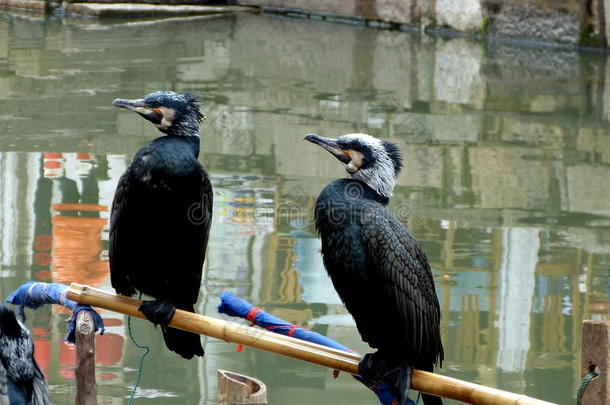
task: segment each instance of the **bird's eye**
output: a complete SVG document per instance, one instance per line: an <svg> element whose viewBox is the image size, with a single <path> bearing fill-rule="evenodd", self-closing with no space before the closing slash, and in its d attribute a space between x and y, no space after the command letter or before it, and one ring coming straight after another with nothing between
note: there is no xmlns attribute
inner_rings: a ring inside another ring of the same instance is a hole
<svg viewBox="0 0 610 405"><path fill-rule="evenodd" d="M149 107L154 108L158 108L161 104L157 101L152 101L147 103Z"/></svg>

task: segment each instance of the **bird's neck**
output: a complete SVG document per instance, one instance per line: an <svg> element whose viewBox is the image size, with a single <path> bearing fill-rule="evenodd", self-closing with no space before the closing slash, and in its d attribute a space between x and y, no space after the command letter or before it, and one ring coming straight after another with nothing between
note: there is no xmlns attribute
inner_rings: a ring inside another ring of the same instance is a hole
<svg viewBox="0 0 610 405"><path fill-rule="evenodd" d="M195 157L198 157L200 152L200 137L197 135L182 135L184 134L177 135L174 133L169 132L165 135L169 138L177 139L183 141L190 146L191 150L192 150Z"/></svg>
<svg viewBox="0 0 610 405"><path fill-rule="evenodd" d="M395 185L395 180L393 177L385 175L376 171L371 171L365 172L366 169L357 172L349 177L359 181L367 185L379 198L379 202L385 201L384 204L387 204L389 200L392 196Z"/></svg>
<svg viewBox="0 0 610 405"><path fill-rule="evenodd" d="M334 183L342 190L340 191L344 198L353 199L362 199L376 202L386 206L391 198L380 193L365 182L361 180L352 178L348 178L335 181Z"/></svg>
<svg viewBox="0 0 610 405"><path fill-rule="evenodd" d="M387 201L392 197L394 188L396 183L396 174L395 167L390 158L386 156L381 156L375 163L375 164L368 167L362 168L353 173L350 173L350 176L365 183L373 190Z"/></svg>

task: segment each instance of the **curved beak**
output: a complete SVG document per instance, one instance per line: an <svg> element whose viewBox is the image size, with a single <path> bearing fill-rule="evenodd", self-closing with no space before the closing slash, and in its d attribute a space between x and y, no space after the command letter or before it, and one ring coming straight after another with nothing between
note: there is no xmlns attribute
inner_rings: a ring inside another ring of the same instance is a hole
<svg viewBox="0 0 610 405"><path fill-rule="evenodd" d="M336 139L332 138L327 138L319 136L315 134L307 134L304 139L305 140L311 142L320 146L328 151L332 154L339 160L347 165L351 159L347 153L342 149L338 145Z"/></svg>
<svg viewBox="0 0 610 405"><path fill-rule="evenodd" d="M146 119L156 124L160 123L163 117L160 113L151 108L152 107L147 106L143 99L135 99L133 100L116 98L118 99L113 100L112 105L115 107L121 108L136 112Z"/></svg>

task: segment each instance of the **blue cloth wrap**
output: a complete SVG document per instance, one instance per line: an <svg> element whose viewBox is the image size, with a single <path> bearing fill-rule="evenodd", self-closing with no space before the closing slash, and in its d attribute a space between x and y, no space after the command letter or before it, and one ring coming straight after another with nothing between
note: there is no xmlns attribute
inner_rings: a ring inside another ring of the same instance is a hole
<svg viewBox="0 0 610 405"><path fill-rule="evenodd" d="M276 333L287 335L292 331L295 338L346 351L352 351L349 348L331 339L316 332L304 329L296 326L282 319L258 309L254 313L254 320L251 312L254 306L248 302L233 294L225 291L220 297L221 303L217 308L218 313L240 318L248 319L258 326L262 327ZM380 402L385 405L394 405L398 403L388 386L385 382L373 383L366 381L359 376L353 376L359 381L375 392ZM415 405L415 403L409 399L406 405Z"/></svg>
<svg viewBox="0 0 610 405"><path fill-rule="evenodd" d="M28 281L7 296L6 302L16 305L18 315L24 320L26 319L24 308L27 307L35 310L43 305L50 304L57 304L71 309L73 312L69 320L68 332L65 338L65 340L71 343L75 342L76 319L79 312L83 310L88 310L92 316L94 323L94 332L99 330L102 335L104 332L104 325L101 316L89 306L81 305L67 298L66 294L68 286L57 283L49 283Z"/></svg>

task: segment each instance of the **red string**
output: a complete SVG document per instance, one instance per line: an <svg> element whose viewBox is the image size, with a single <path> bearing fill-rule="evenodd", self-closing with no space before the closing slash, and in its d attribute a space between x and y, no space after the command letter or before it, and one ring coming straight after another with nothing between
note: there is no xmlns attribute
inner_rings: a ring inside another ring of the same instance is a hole
<svg viewBox="0 0 610 405"><path fill-rule="evenodd" d="M292 337L296 330L300 328L299 326L293 325L291 325L289 330L287 334L287 336Z"/></svg>
<svg viewBox="0 0 610 405"><path fill-rule="evenodd" d="M292 325L274 325L270 326L262 327L268 330L272 330L276 328L290 328L286 336L292 337L297 330L302 328L300 326ZM253 307L246 313L246 319L251 322L250 327L254 326L257 315L263 311L257 307ZM236 352L243 352L243 345L239 344L241 345L237 345Z"/></svg>
<svg viewBox="0 0 610 405"><path fill-rule="evenodd" d="M246 315L246 319L250 321L251 323L250 327L251 325L252 327L255 323L256 316L262 311L260 308L256 307L252 307L248 312Z"/></svg>
<svg viewBox="0 0 610 405"><path fill-rule="evenodd" d="M250 321L251 323L250 325L251 327L255 325L255 320L257 315L262 311L261 309L256 307L252 307L248 312L246 315L246 319ZM236 352L240 353L243 352L243 344L238 344L236 347Z"/></svg>

